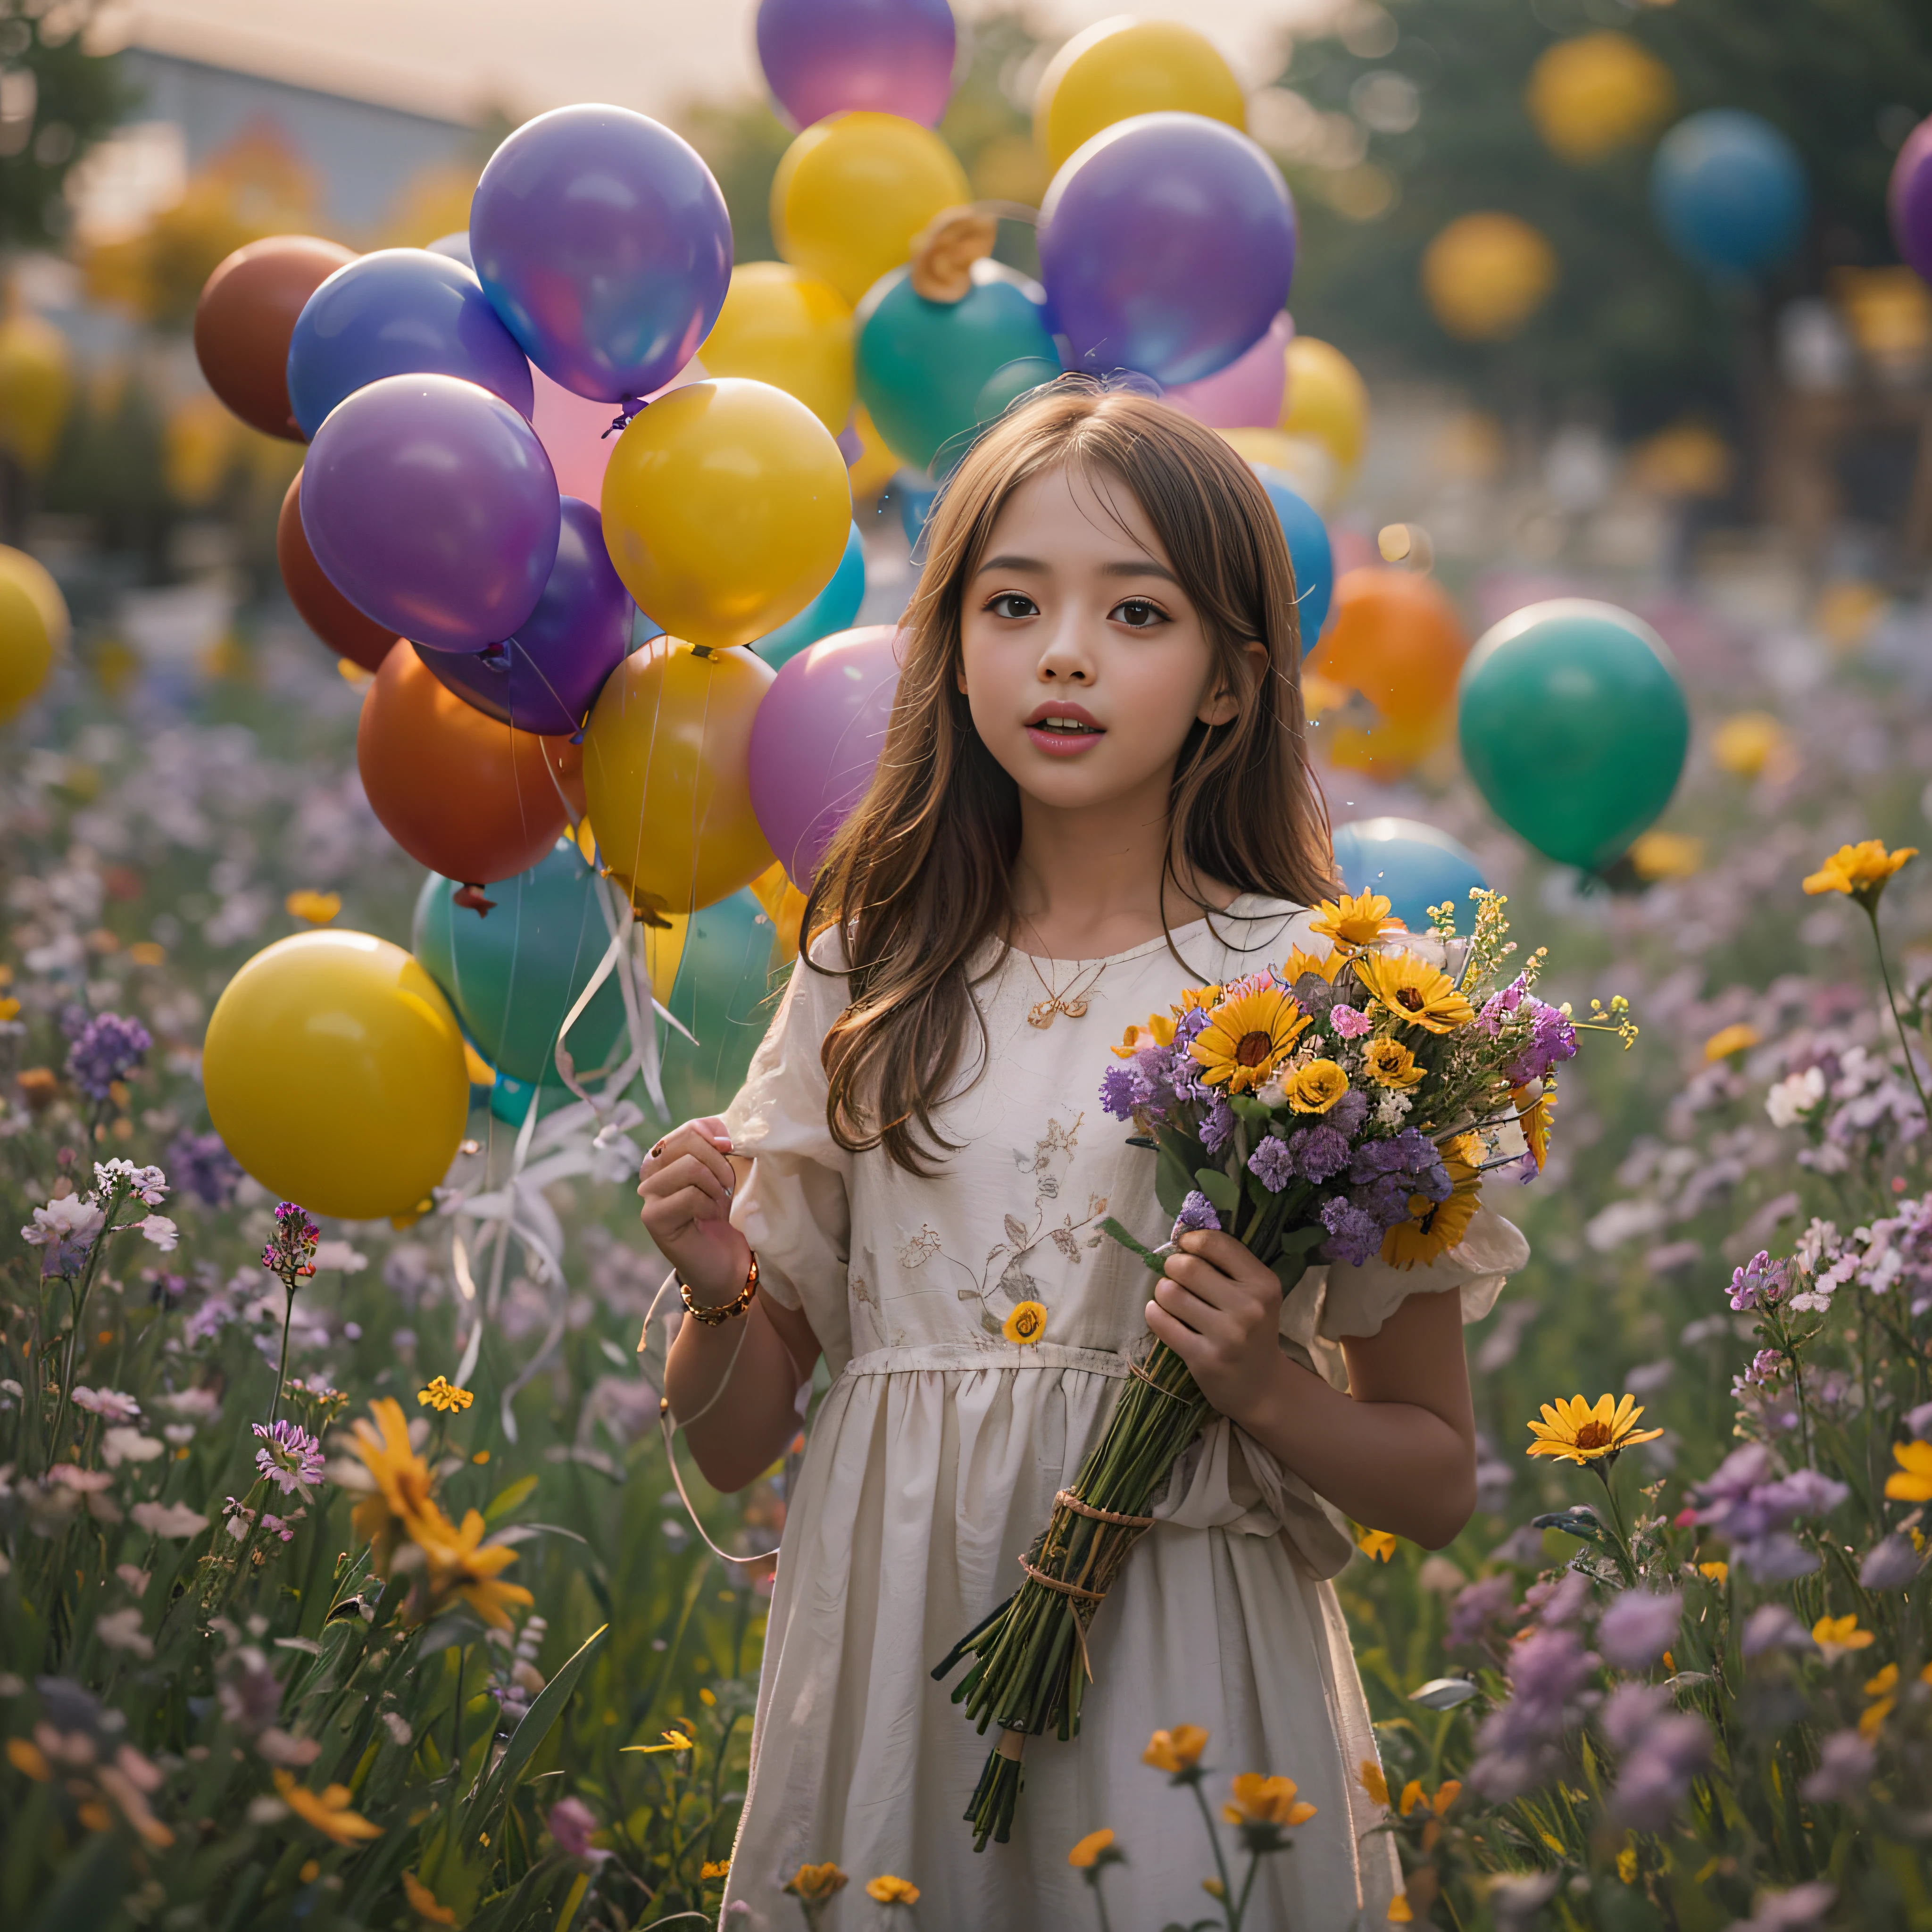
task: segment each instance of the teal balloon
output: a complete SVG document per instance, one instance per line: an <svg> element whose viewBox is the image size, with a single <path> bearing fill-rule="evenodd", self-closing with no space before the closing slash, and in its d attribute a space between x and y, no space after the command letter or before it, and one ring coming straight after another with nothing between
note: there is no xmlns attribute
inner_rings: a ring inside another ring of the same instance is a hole
<svg viewBox="0 0 1932 1932"><path fill-rule="evenodd" d="M562 1107L574 1103L578 1096L553 1076L537 1085L500 1072L495 1084L488 1090L487 1106L490 1114L513 1128L520 1128L526 1118L533 1096L538 1100L539 1120Z"/></svg>
<svg viewBox="0 0 1932 1932"><path fill-rule="evenodd" d="M669 1119L674 1122L719 1113L740 1088L752 1057L776 1011L784 976L772 971L775 926L753 892L747 887L692 914L668 1009L695 1040L661 1025L662 1072Z"/></svg>
<svg viewBox="0 0 1932 1932"><path fill-rule="evenodd" d="M1588 599L1559 599L1526 607L1493 626L1477 644L1462 670L1459 690L1459 736L1465 765L1497 816L1533 846L1556 861L1597 871L1621 856L1667 805L1681 775L1689 738L1689 711L1668 647L1642 620L1616 607Z"/></svg>
<svg viewBox="0 0 1932 1932"><path fill-rule="evenodd" d="M1458 908L1460 929L1469 930L1468 892L1487 885L1475 856L1453 837L1425 823L1396 817L1379 817L1342 824L1334 829L1332 850L1346 889L1350 894L1375 893L1389 899L1392 912L1414 933L1430 930L1429 908L1449 900Z"/></svg>
<svg viewBox="0 0 1932 1932"><path fill-rule="evenodd" d="M537 867L490 887L496 906L484 916L452 904L452 882L432 874L424 882L416 904L412 940L416 957L446 993L477 1051L499 1072L522 1082L558 1084L553 1055L557 1032L608 947L608 927L596 901L597 878L572 842L561 839ZM572 1030L568 1045L576 1067L586 1074L606 1064L624 1033L626 1017L615 976L607 979Z"/></svg>
<svg viewBox="0 0 1932 1932"><path fill-rule="evenodd" d="M838 566L826 586L806 608L783 626L753 643L754 654L776 670L812 643L853 626L866 596L866 580L863 547L856 523L852 526Z"/></svg>
<svg viewBox="0 0 1932 1932"><path fill-rule="evenodd" d="M1331 542L1321 517L1282 472L1263 464L1251 466L1268 496L1289 550L1294 579L1300 647L1304 658L1314 647L1327 622L1331 605L1335 574Z"/></svg>
<svg viewBox="0 0 1932 1932"><path fill-rule="evenodd" d="M979 425L981 392L995 373L1018 360L1059 364L1040 289L1005 266L986 259L973 265L970 290L958 302L930 302L914 292L907 268L896 269L873 286L856 312L856 370L859 395L888 447L908 464L938 472L942 450L956 461Z"/></svg>
<svg viewBox="0 0 1932 1932"><path fill-rule="evenodd" d="M1063 372L1058 361L1025 356L997 369L982 384L975 404L976 422L983 426L995 420L1020 397L1057 380Z"/></svg>

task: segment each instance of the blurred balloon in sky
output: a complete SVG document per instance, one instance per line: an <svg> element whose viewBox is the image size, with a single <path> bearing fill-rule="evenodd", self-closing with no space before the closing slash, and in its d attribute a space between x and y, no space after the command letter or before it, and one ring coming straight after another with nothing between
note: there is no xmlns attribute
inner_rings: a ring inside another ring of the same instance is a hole
<svg viewBox="0 0 1932 1932"><path fill-rule="evenodd" d="M854 398L853 320L850 304L828 284L784 262L752 262L735 266L723 307L700 352L708 374L716 376L750 378L778 387L805 404L836 436L850 418Z"/></svg>
<svg viewBox="0 0 1932 1932"><path fill-rule="evenodd" d="M44 319L22 308L0 320L0 450L10 453L29 473L38 473L50 461L67 418L73 391L73 353L64 333Z"/></svg>
<svg viewBox="0 0 1932 1932"><path fill-rule="evenodd" d="M1468 892L1487 885L1476 856L1450 835L1423 822L1397 817L1380 817L1341 824L1334 830L1333 850L1346 890L1352 893L1373 892L1388 898L1394 913L1414 932L1429 931L1428 908L1448 900L1456 904L1462 929L1471 923L1467 909Z"/></svg>
<svg viewBox="0 0 1932 1932"><path fill-rule="evenodd" d="M1487 211L1466 214L1450 223L1432 238L1423 254L1420 272L1424 296L1437 322L1451 335L1470 341L1505 340L1520 332L1553 290L1558 277L1558 257L1541 232L1513 214Z"/></svg>
<svg viewBox="0 0 1932 1932"><path fill-rule="evenodd" d="M1328 451L1344 482L1352 475L1361 458L1370 417L1366 386L1353 364L1341 351L1324 340L1298 334L1286 346L1287 385L1278 427L1287 434L1314 437Z"/></svg>
<svg viewBox="0 0 1932 1932"><path fill-rule="evenodd" d="M1890 178L1887 206L1892 234L1903 258L1922 278L1932 282L1932 116L1915 128L1902 145Z"/></svg>
<svg viewBox="0 0 1932 1932"><path fill-rule="evenodd" d="M1178 22L1121 16L1101 21L1072 37L1060 48L1041 76L1034 110L1034 138L1052 174L1087 140L1109 126L1137 115L1169 110L1199 114L1246 131L1245 101L1240 85L1219 50L1197 30Z"/></svg>
<svg viewBox="0 0 1932 1932"><path fill-rule="evenodd" d="M1651 166L1652 211L1672 249L1694 266L1718 274L1752 275L1788 257L1803 237L1810 199L1805 172L1797 149L1784 134L1759 116L1736 110L1713 109L1693 114L1676 124L1659 144Z"/></svg>
<svg viewBox="0 0 1932 1932"><path fill-rule="evenodd" d="M867 110L889 112L931 127L940 119L952 88L957 31L948 0L760 0L755 26L758 56L768 85L793 126L802 128L837 111Z"/></svg>
<svg viewBox="0 0 1932 1932"><path fill-rule="evenodd" d="M1586 164L1645 137L1667 118L1676 102L1676 86L1670 68L1626 34L1606 30L1558 39L1537 56L1525 92L1525 104L1545 144L1562 160Z"/></svg>

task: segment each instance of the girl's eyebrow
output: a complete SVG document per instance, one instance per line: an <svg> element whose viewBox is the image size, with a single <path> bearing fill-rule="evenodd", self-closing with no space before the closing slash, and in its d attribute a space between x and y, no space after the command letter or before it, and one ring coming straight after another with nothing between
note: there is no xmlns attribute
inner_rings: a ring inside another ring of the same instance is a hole
<svg viewBox="0 0 1932 1932"><path fill-rule="evenodd" d="M1152 577L1178 584L1173 572L1150 557L1140 560L1108 562L1100 568L1102 577L1117 578ZM980 566L976 575L998 571L1046 573L1050 567L1041 560L1018 554L1004 554L988 559Z"/></svg>

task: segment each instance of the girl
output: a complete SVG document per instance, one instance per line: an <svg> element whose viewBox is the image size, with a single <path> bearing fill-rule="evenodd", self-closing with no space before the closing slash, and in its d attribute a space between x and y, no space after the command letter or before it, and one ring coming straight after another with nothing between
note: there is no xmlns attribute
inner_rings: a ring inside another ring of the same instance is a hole
<svg viewBox="0 0 1932 1932"><path fill-rule="evenodd" d="M1068 378L1016 408L964 458L932 514L929 560L904 624L899 692L878 774L820 868L806 914L811 940L742 1090L724 1116L681 1126L643 1164L644 1225L676 1269L688 1310L668 1361L667 1394L709 1481L737 1489L784 1453L821 1352L831 1376L788 1506L725 1922L748 1930L800 1923L782 1887L802 1864L834 1862L855 1880L825 1923L873 1923L859 1884L886 1873L916 1882L926 1932L1084 1924L1088 1910L1068 1849L1103 1826L1126 1851L1134 1928L1197 1918L1208 1857L1187 1806L1141 1758L1156 1727L1204 1726L1216 1780L1248 1770L1292 1776L1318 1812L1265 1867L1247 1924L1312 1932L1383 1922L1400 1875L1356 1773L1376 1748L1330 1577L1352 1547L1334 1511L1435 1547L1454 1537L1473 1506L1474 1442L1460 1324L1485 1312L1527 1249L1508 1222L1481 1213L1462 1246L1430 1268L1312 1269L1292 1296L1228 1235L1189 1233L1158 1281L1098 1230L1110 1212L1151 1245L1168 1238L1148 1154L1096 1104L1109 1046L1192 986L1326 946L1312 926L1334 880L1326 814L1306 761L1292 572L1265 493L1222 439L1161 403ZM976 1855L964 1814L988 1748L928 1672L1022 1579L1017 1562L1077 1468L1150 1330L1180 1352L1219 1415L1182 1464L1092 1628L1090 1688L1076 1740L1033 1739L1012 1840Z"/></svg>

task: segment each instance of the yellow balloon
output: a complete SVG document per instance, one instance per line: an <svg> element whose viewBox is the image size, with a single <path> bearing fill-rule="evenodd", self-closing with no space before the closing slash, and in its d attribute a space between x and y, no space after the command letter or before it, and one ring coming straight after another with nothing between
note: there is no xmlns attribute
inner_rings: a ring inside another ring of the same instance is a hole
<svg viewBox="0 0 1932 1932"><path fill-rule="evenodd" d="M224 989L208 1025L202 1070L211 1120L234 1157L264 1187L316 1213L355 1221L413 1214L445 1177L465 1130L470 1077L462 1032L440 989L408 952L373 935L332 928L300 933L275 942L247 962Z"/></svg>
<svg viewBox="0 0 1932 1932"><path fill-rule="evenodd" d="M850 305L830 286L784 262L754 262L736 266L718 319L698 353L705 372L713 377L746 377L770 384L804 403L835 436L844 428L854 404L855 383Z"/></svg>
<svg viewBox="0 0 1932 1932"><path fill-rule="evenodd" d="M1532 67L1524 96L1526 107L1546 144L1561 159L1585 164L1642 139L1670 117L1676 100L1671 70L1630 38L1618 32L1602 31L1558 40L1544 50Z"/></svg>
<svg viewBox="0 0 1932 1932"><path fill-rule="evenodd" d="M45 320L23 310L0 321L0 447L13 454L29 472L38 472L50 460L68 412L73 392L72 353L64 334Z"/></svg>
<svg viewBox="0 0 1932 1932"><path fill-rule="evenodd" d="M1289 434L1314 437L1328 449L1345 480L1359 464L1370 414L1366 385L1349 359L1328 342L1298 334L1287 345L1288 380L1279 427Z"/></svg>
<svg viewBox="0 0 1932 1932"><path fill-rule="evenodd" d="M1200 32L1178 22L1123 16L1099 22L1065 43L1043 73L1036 96L1034 122L1035 140L1052 174L1089 138L1126 118L1154 111L1185 111L1214 118L1246 131L1245 102L1240 85L1220 52Z"/></svg>
<svg viewBox="0 0 1932 1932"><path fill-rule="evenodd" d="M899 460L885 443L862 404L856 406L850 424L862 447L859 458L849 466L850 484L855 502L874 499L884 490L902 466Z"/></svg>
<svg viewBox="0 0 1932 1932"><path fill-rule="evenodd" d="M583 742L583 781L603 861L629 893L634 907L656 917L691 913L746 885L775 862L753 811L749 785L751 728L758 706L776 674L750 652L736 650L704 654L674 638L663 638L632 654L610 675L591 712ZM678 962L666 953L671 980ZM659 962L651 961L655 985Z"/></svg>
<svg viewBox="0 0 1932 1932"><path fill-rule="evenodd" d="M1556 286L1558 270L1556 253L1540 232L1513 214L1484 211L1459 218L1441 231L1424 251L1420 272L1424 296L1437 321L1448 333L1466 340L1503 340L1519 332Z"/></svg>
<svg viewBox="0 0 1932 1932"><path fill-rule="evenodd" d="M798 956L807 896L792 884L782 862L775 865L751 882L751 888L776 929L772 955L774 969L790 964Z"/></svg>
<svg viewBox="0 0 1932 1932"><path fill-rule="evenodd" d="M782 158L771 190L771 225L780 253L787 261L829 284L854 307L880 278L908 260L913 238L939 212L970 200L968 181L957 158L932 130L898 116L868 110L830 115L801 132Z"/></svg>
<svg viewBox="0 0 1932 1932"><path fill-rule="evenodd" d="M42 688L70 628L64 602L53 579L35 560L22 552L0 545L0 722L4 722L23 708Z"/></svg>
<svg viewBox="0 0 1932 1932"><path fill-rule="evenodd" d="M689 926L689 914L684 913L662 914L666 922L662 925L645 925L642 928L645 963L651 984L652 996L660 1005L668 1005L683 954Z"/></svg>
<svg viewBox="0 0 1932 1932"><path fill-rule="evenodd" d="M672 636L717 650L746 644L766 635L805 608L830 580L843 554L852 522L852 495L844 460L832 436L802 404L771 386L740 378L689 385L659 399L634 417L609 457L602 492L602 530L611 562L638 604ZM591 815L602 837L611 832L593 807Z"/></svg>

